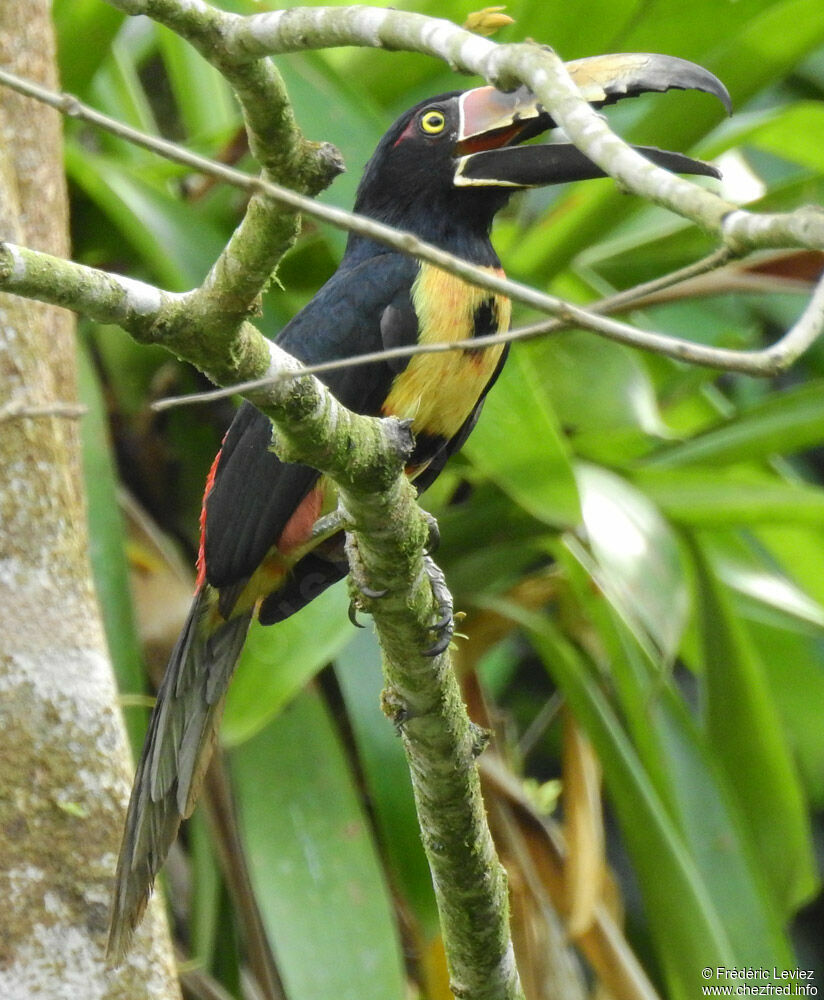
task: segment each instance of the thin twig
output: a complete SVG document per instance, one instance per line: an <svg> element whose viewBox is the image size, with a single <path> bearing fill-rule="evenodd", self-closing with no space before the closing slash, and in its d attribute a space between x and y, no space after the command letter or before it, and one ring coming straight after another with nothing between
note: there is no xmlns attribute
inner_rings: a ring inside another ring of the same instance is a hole
<svg viewBox="0 0 824 1000"><path fill-rule="evenodd" d="M32 418L36 419L54 417L70 419L78 419L82 417L88 412L88 408L83 404L59 401L40 404L27 404L22 401L13 400L0 406L0 423L17 419Z"/></svg>
<svg viewBox="0 0 824 1000"><path fill-rule="evenodd" d="M264 388L276 381L292 379L308 374L317 375L335 370L394 359L406 358L425 353L441 353L464 350L466 341L444 341L433 343L420 343L366 353L308 366L292 371L283 371L274 376L211 390L157 400L150 407L157 412L181 406L207 403ZM721 248L697 262L658 278L620 292L587 306L587 310L595 314L604 315L623 311L661 291L706 273L727 263L731 255L727 248ZM529 340L568 329L575 324L553 319L518 328L499 334L491 334L472 338L473 349Z"/></svg>

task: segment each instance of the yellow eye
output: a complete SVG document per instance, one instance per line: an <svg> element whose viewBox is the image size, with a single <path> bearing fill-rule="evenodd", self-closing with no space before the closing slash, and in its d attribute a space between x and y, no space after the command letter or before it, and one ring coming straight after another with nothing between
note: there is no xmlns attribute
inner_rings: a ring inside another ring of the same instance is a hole
<svg viewBox="0 0 824 1000"><path fill-rule="evenodd" d="M442 132L445 127L446 121L444 114L440 111L436 110L429 110L422 115L420 121L421 127L426 134L434 135Z"/></svg>

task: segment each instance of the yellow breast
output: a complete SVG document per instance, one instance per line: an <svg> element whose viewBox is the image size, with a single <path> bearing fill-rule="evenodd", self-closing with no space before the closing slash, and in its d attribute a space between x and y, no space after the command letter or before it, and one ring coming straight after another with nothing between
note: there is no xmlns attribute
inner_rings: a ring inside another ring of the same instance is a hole
<svg viewBox="0 0 824 1000"><path fill-rule="evenodd" d="M422 264L412 289L412 300L418 319L420 344L468 341L466 350L414 356L405 370L396 376L382 410L384 414L412 420L413 432L452 438L471 413L497 366L503 350L503 345L478 350L471 347L477 317L484 316L492 329L484 332L504 332L509 328L511 305L508 298L470 285L458 278L430 265Z"/></svg>

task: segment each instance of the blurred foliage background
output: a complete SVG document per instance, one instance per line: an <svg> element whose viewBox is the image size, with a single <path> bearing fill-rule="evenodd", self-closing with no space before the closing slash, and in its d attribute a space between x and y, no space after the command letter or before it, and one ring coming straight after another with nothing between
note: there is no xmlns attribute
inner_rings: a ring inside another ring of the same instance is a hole
<svg viewBox="0 0 824 1000"><path fill-rule="evenodd" d="M571 331L517 347L468 446L424 499L441 523L440 559L465 618L456 656L473 719L495 731L494 745L482 758L490 817L510 873L516 943L528 997L697 998L702 967L809 968L824 971L820 885L824 774L824 344L817 345L786 377L765 381L696 369ZM379 708L380 660L372 631L351 628L343 584L280 627L253 631L231 691L223 733L226 753L168 868L171 909L191 969L185 981L192 995L279 995L291 998L449 997L428 874L419 842L400 743ZM591 0L585 5L514 2L499 40L539 39L569 58L611 51L657 51L693 59L721 76L734 98L734 118L706 95L672 93L626 102L608 113L624 137L718 160L724 195L765 211L822 202L824 179L824 24L818 0ZM205 387L196 372L110 328L83 326L81 358L88 490L96 576L132 736L139 742L146 722L139 696L151 691L188 605L203 480L232 413L229 402L153 414L152 400ZM199 283L243 212L243 197L76 122L65 123L76 258L179 290ZM242 141L240 116L227 85L181 39L144 19L127 19L98 0L55 0L63 87L126 123L253 169ZM583 302L657 276L713 250L705 235L603 180L519 196L498 223L494 240L510 276ZM277 59L305 134L339 145L349 169L322 198L349 208L362 166L393 117L429 94L471 85L434 60L410 54L342 49ZM816 254L773 254L720 270L632 314L640 325L742 350L771 342L798 315L824 263ZM261 327L273 335L334 270L346 236L308 221L262 304ZM462 23L474 8L462 0L398 4ZM247 14L270 4L225 0L220 5Z"/></svg>

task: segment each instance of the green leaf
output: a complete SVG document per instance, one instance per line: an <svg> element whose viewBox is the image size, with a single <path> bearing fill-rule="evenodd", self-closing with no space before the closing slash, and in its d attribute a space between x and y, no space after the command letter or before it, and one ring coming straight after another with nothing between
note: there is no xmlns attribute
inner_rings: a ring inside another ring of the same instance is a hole
<svg viewBox="0 0 824 1000"><path fill-rule="evenodd" d="M824 629L824 605L811 596L787 574L797 567L797 560L785 558L786 554L776 550L774 559L765 558L765 537L769 538L770 530L759 529L757 535L731 529L727 531L713 531L702 536L702 545L718 576L727 586L747 600L753 612L750 616L782 622L784 627L817 635ZM807 545L811 547L820 574L819 548L821 543L816 532L805 531Z"/></svg>
<svg viewBox="0 0 824 1000"><path fill-rule="evenodd" d="M786 628L760 622L749 622L748 627L760 656L769 683L771 696L782 719L784 736L791 751L812 807L821 810L824 806L824 727L821 722L824 699L824 662L819 635L813 637L796 633Z"/></svg>
<svg viewBox="0 0 824 1000"><path fill-rule="evenodd" d="M668 517L682 524L697 527L738 527L745 524L771 523L824 525L824 490L814 486L784 482L765 473L737 468L723 471L699 468L693 469L642 470L633 476L633 482L656 503Z"/></svg>
<svg viewBox="0 0 824 1000"><path fill-rule="evenodd" d="M98 0L55 0L53 14L57 35L58 57L61 85L68 91L81 96L101 64L108 56L109 48L125 18L124 14L108 5L101 5ZM82 44L78 44L78 39L82 39Z"/></svg>
<svg viewBox="0 0 824 1000"><path fill-rule="evenodd" d="M752 831L754 842L775 898L787 916L808 899L816 884L809 826L799 780L789 752L758 652L736 615L725 590L697 544L692 546L698 581L698 611L702 638L703 672L706 695L706 722L709 738L737 796L739 805Z"/></svg>
<svg viewBox="0 0 824 1000"><path fill-rule="evenodd" d="M222 733L223 742L230 747L250 738L269 722L353 637L353 629L348 617L348 594L345 584L338 584L329 588L301 610L276 626L266 627L253 622L228 694Z"/></svg>
<svg viewBox="0 0 824 1000"><path fill-rule="evenodd" d="M449 585L457 601L474 600L479 594L500 591L512 586L539 561L546 561L544 539L552 530L526 512L491 481L473 481L471 492L458 502L448 502L458 487L454 480L444 496L443 505L430 505L430 493L423 494L422 503L437 516L440 533L437 560L447 574ZM468 470L459 458L439 479L446 487L449 477L460 474L473 476L473 470Z"/></svg>
<svg viewBox="0 0 824 1000"><path fill-rule="evenodd" d="M824 40L824 25L817 0L773 0L760 6L756 16L748 17L739 10L736 25L737 31L726 36L722 53L712 67L730 87L739 107L743 100L788 73L807 54L815 50ZM719 7L713 5L713 19ZM752 57L742 58L742 53L749 53Z"/></svg>
<svg viewBox="0 0 824 1000"><path fill-rule="evenodd" d="M118 497L118 479L110 441L103 398L89 355L82 345L78 353L79 398L89 408L80 424L88 518L91 563L108 646L120 692L139 693L144 690L144 664L134 616L127 558L125 525ZM125 715L132 747L137 751L142 744L146 726L146 713L132 708Z"/></svg>
<svg viewBox="0 0 824 1000"><path fill-rule="evenodd" d="M586 537L597 564L596 581L605 591L637 635L650 637L667 662L677 650L688 612L688 593L677 542L671 528L646 496L614 473L586 463L576 465L576 476L579 486Z"/></svg>
<svg viewBox="0 0 824 1000"><path fill-rule="evenodd" d="M288 997L334 997L343 1000L383 1000L405 996L403 965L390 899L366 817L361 809L359 791L334 727L318 692L307 690L255 737L233 750L230 760L241 833L263 922L275 952Z"/></svg>
<svg viewBox="0 0 824 1000"><path fill-rule="evenodd" d="M190 44L168 29L159 25L156 28L159 49L174 97L176 109L187 135L195 140L230 134L232 130L240 128L242 123L239 107L233 97L231 88L223 76L196 51Z"/></svg>
<svg viewBox="0 0 824 1000"><path fill-rule="evenodd" d="M353 204L356 188L367 159L390 123L391 118L378 102L378 95L372 87L363 87L363 81L355 79L330 64L325 52L294 53L287 59L281 60L278 67L287 86L297 119L309 139L330 141L340 150L347 165L347 172L337 179L324 199L349 209Z"/></svg>
<svg viewBox="0 0 824 1000"><path fill-rule="evenodd" d="M794 388L769 395L760 403L688 440L664 447L643 460L642 466L649 468L671 468L696 463L730 464L768 458L774 454L788 454L820 444L824 441L824 381L814 380Z"/></svg>
<svg viewBox="0 0 824 1000"><path fill-rule="evenodd" d="M335 670L345 703L370 801L394 885L410 907L426 937L432 938L439 933L438 916L429 868L421 841L408 765L394 726L381 709L382 675L380 649L371 630L361 630L336 659Z"/></svg>
<svg viewBox="0 0 824 1000"><path fill-rule="evenodd" d="M803 593L810 596L818 607L824 607L824 576L821 572L821 553L824 549L824 531L800 525L771 525L758 528L758 539L772 558L781 566L785 574L801 588Z"/></svg>
<svg viewBox="0 0 824 1000"><path fill-rule="evenodd" d="M576 524L580 518L577 491L567 448L560 433L548 396L543 390L529 351L516 348L511 353L496 384L487 397L481 418L463 450L474 466L491 479L529 513L552 526Z"/></svg>
<svg viewBox="0 0 824 1000"><path fill-rule="evenodd" d="M551 399L561 425L573 444L578 455L614 464L617 460L647 449L649 436L667 437L671 434L661 418L653 384L637 352L586 333L572 332L544 339L532 346L532 357L543 388Z"/></svg>
<svg viewBox="0 0 824 1000"><path fill-rule="evenodd" d="M819 103L806 101L774 110L766 121L742 138L746 144L771 153L782 158L811 168L819 172L824 172L824 153L818 140L824 128L824 109Z"/></svg>
<svg viewBox="0 0 824 1000"><path fill-rule="evenodd" d="M141 82L133 51L122 39L117 39L106 59L101 65L90 85L90 100L96 108L123 123L153 136L160 134L145 90ZM149 163L156 160L155 155L129 142L102 131L96 137L96 147L118 157L137 162Z"/></svg>

